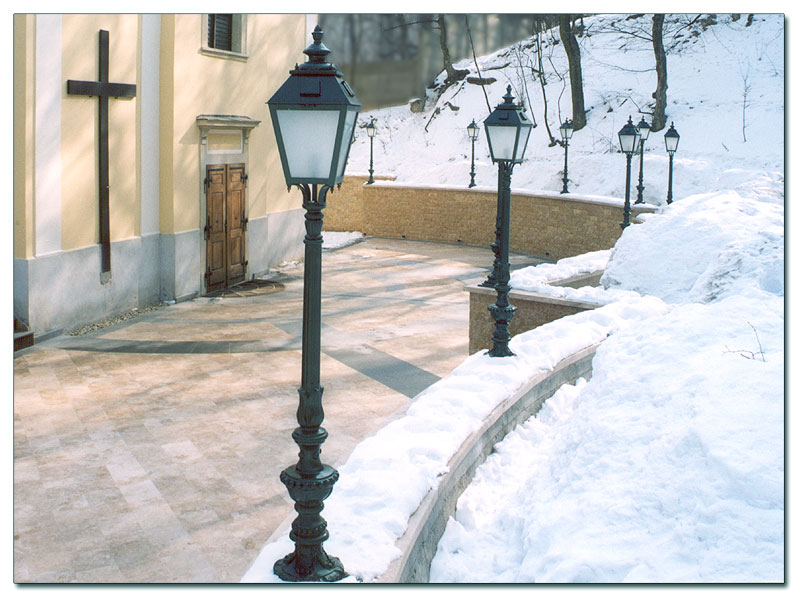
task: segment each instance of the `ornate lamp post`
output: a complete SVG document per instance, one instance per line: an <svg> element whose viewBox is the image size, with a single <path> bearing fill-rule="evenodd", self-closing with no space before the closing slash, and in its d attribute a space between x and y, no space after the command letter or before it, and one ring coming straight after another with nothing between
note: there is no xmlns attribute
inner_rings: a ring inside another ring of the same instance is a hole
<svg viewBox="0 0 800 600"><path fill-rule="evenodd" d="M494 273L496 278L495 289L497 293L496 303L490 306L489 310L495 322L495 330L493 336L493 346L488 353L492 357L514 356L508 345L510 337L508 327L516 308L509 304L509 252L511 177L514 165L522 162L532 127L521 106L514 104L510 84L502 103L483 121L492 161L498 165L498 207L496 232L497 236L496 244L497 248Z"/></svg>
<svg viewBox="0 0 800 600"><path fill-rule="evenodd" d="M335 581L347 576L338 558L327 555L321 545L329 536L325 520L319 515L339 476L338 471L320 461L320 447L329 434L323 429L322 388L320 380L321 272L321 255L323 215L327 193L341 183L361 103L335 66L325 61L330 51L322 42L323 31L317 26L312 34L314 41L304 52L309 61L292 70L289 77L268 102L287 187L295 185L302 191L306 225L305 248L301 386L299 390L298 427L291 435L300 449L298 463L285 469L280 476L294 502L298 516L293 522L290 537L295 543L295 551L274 564L274 573L286 581Z"/></svg>
<svg viewBox="0 0 800 600"><path fill-rule="evenodd" d="M667 199L667 204L672 204L672 199L673 166L673 156L677 149L680 137L677 131L674 127L674 123L671 123L669 130L665 133L664 138L666 149L669 155L669 173Z"/></svg>
<svg viewBox="0 0 800 600"><path fill-rule="evenodd" d="M639 168L639 182L637 186L637 199L635 204L643 203L643 192L644 188L643 181L643 151L645 142L649 136L651 127L642 117L640 121L636 126L637 131L640 137L639 148L640 163Z"/></svg>
<svg viewBox="0 0 800 600"><path fill-rule="evenodd" d="M630 117L629 120L618 133L620 146L626 157L627 166L626 171L626 186L623 219L620 225L623 230L630 225L630 192L631 162L632 156L638 145L639 134Z"/></svg>
<svg viewBox="0 0 800 600"><path fill-rule="evenodd" d="M374 183L373 174L373 141L376 133L375 118L373 118L370 122L366 127L367 133L370 140L370 159L369 178L366 184L370 184Z"/></svg>
<svg viewBox="0 0 800 600"><path fill-rule="evenodd" d="M475 186L475 142L477 139L479 132L479 128L474 119L467 127L468 135L471 141L472 149L471 169L470 176L471 177L469 187L470 188Z"/></svg>
<svg viewBox="0 0 800 600"><path fill-rule="evenodd" d="M562 137L562 143L564 147L564 164L563 187L561 193L568 193L567 183L568 181L568 146L574 130L573 125L570 119L566 119L559 129Z"/></svg>

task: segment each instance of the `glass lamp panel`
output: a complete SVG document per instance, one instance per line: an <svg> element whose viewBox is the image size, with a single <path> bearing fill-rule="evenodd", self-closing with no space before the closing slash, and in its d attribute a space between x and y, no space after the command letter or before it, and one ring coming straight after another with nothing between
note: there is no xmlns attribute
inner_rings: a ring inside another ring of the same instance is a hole
<svg viewBox="0 0 800 600"><path fill-rule="evenodd" d="M621 148L624 153L632 153L636 146L638 137L634 132L629 133L619 133L619 140Z"/></svg>
<svg viewBox="0 0 800 600"><path fill-rule="evenodd" d="M513 160L515 145L517 138L517 128L512 126L491 125L487 124L485 127L487 137L489 140L493 161L504 160Z"/></svg>
<svg viewBox="0 0 800 600"><path fill-rule="evenodd" d="M278 109L276 113L290 177L298 179L325 179L330 177L340 114L338 110L306 110Z"/></svg>
<svg viewBox="0 0 800 600"><path fill-rule="evenodd" d="M666 148L669 153L673 153L677 150L679 139L677 135L673 136L669 135L669 136L665 135L665 142Z"/></svg>
<svg viewBox="0 0 800 600"><path fill-rule="evenodd" d="M337 182L343 175L351 144L358 111L354 110L346 111L344 121L344 125L339 154L337 170L336 172Z"/></svg>
<svg viewBox="0 0 800 600"><path fill-rule="evenodd" d="M519 140L517 145L516 154L514 158L515 162L522 162L527 146L531 130L531 126L524 126L519 129Z"/></svg>

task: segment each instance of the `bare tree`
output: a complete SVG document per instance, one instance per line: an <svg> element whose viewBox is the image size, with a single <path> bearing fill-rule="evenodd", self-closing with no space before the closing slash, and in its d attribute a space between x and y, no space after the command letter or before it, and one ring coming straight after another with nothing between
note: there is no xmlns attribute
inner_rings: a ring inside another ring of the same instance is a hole
<svg viewBox="0 0 800 600"><path fill-rule="evenodd" d="M580 50L573 28L572 15L568 14L561 14L559 20L559 33L568 59L569 67L572 108L572 117L573 127L575 131L582 129L586 124L581 65Z"/></svg>
<svg viewBox="0 0 800 600"><path fill-rule="evenodd" d="M667 59L663 41L663 34L664 14L653 14L652 38L656 64L657 84L653 97L655 100L655 105L651 127L651 131L656 132L662 130L666 124L667 84Z"/></svg>
<svg viewBox="0 0 800 600"><path fill-rule="evenodd" d="M461 80L470 72L467 70L458 70L453 67L447 40L447 31L445 15L441 12L437 18L437 23L439 30L440 47L442 53L443 63L447 76L444 85L448 86Z"/></svg>
<svg viewBox="0 0 800 600"><path fill-rule="evenodd" d="M536 46L538 74L543 100L543 119L548 136L550 140L549 146L554 146L558 143L552 133L549 124L547 115L548 111L547 95L546 90L546 81L542 53L541 32L537 30L535 38L536 40Z"/></svg>
<svg viewBox="0 0 800 600"><path fill-rule="evenodd" d="M360 49L363 29L361 15L353 14L348 14L349 25L348 29L350 46L350 73L348 78L350 85L358 87L356 83L358 70L358 58L360 54Z"/></svg>
<svg viewBox="0 0 800 600"><path fill-rule="evenodd" d="M748 98L751 90L751 86L749 74L749 63L745 66L743 66L740 61L739 67L740 75L742 79L743 86L742 91L742 128L743 142L747 143L746 134L746 110L750 104Z"/></svg>

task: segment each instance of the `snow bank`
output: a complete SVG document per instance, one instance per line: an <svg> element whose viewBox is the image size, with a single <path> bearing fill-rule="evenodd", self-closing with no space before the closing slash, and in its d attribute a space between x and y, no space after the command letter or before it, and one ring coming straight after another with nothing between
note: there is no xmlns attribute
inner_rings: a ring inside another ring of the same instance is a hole
<svg viewBox="0 0 800 600"><path fill-rule="evenodd" d="M638 226L628 228L615 246L613 255L601 281L601 285L655 295L670 303L707 302L738 293L751 286L783 296L784 248L784 206L759 198L745 198L734 191L730 192L695 195L672 205L660 215L654 215Z"/></svg>
<svg viewBox="0 0 800 600"><path fill-rule="evenodd" d="M782 581L784 541L783 466L783 298L761 291L748 296L732 296L708 305L688 304L613 335L600 346L594 360L592 381L563 391L546 402L538 417L526 422L499 444L460 499L455 520L451 519L431 568L431 582L740 582Z"/></svg>
<svg viewBox="0 0 800 600"><path fill-rule="evenodd" d="M783 206L763 197L745 198L733 191L692 196L637 225L627 228L614 248L601 283L655 295L674 305L671 312L618 331L600 346L594 358L592 379L547 401L539 415L516 429L482 467L458 503L455 519L450 520L431 568L431 582L760 582L784 581L784 437L784 239Z"/></svg>
<svg viewBox="0 0 800 600"><path fill-rule="evenodd" d="M342 248L354 244L363 239L364 234L360 232L343 232L323 231L323 239L322 248L326 250L332 250Z"/></svg>
<svg viewBox="0 0 800 600"><path fill-rule="evenodd" d="M438 484L438 478L446 472L448 462L466 438L480 427L484 418L502 401L516 392L536 371L549 370L563 359L604 339L613 332L654 315L664 314L669 308L658 299L631 294L629 299L562 319L514 337L510 344L515 357L491 358L482 351L472 355L448 376L428 388L416 398L407 413L358 445L345 464L339 468L340 476L323 514L329 524L330 540L324 545L327 551L341 559L353 580L371 581L384 572L400 552L395 543L404 532L409 519L429 490ZM277 543L266 545L242 582L278 582L272 572L273 562L293 549L286 530Z"/></svg>

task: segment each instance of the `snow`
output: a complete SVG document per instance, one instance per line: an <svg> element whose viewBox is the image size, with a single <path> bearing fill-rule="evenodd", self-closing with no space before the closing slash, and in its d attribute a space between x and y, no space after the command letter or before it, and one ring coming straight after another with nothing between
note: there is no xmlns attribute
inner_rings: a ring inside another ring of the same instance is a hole
<svg viewBox="0 0 800 600"><path fill-rule="evenodd" d="M499 443L459 500L431 567L431 582L756 582L784 580L784 97L783 16L758 14L750 27L721 14L717 23L693 35L687 29L669 55L668 116L682 135L675 161L675 203L665 205L668 160L660 133L651 135L645 156L645 200L659 209L626 229L613 249L513 272L511 287L596 302L600 307L549 323L511 339L514 357L494 359L479 352L417 397L404 414L358 446L339 470L341 476L323 510L331 535L325 550L341 559L350 575L344 582L373 581L400 553L395 543L422 499L444 473L449 458L499 402L520 388L535 373L598 341L591 380L564 387L538 413ZM616 150L616 133L630 115L640 118L635 106L650 106L655 80L649 43L611 31L611 26L648 28L649 15L629 20L617 15L586 18L591 36L580 39L589 125L574 134L570 150L570 188L575 198L623 198L625 159ZM489 113L480 87L464 83L450 88L439 98L430 90L427 111L413 115L405 105L361 114L360 126L376 118L375 173L394 175L400 185L465 187L469 181L469 147L465 126ZM493 107L511 83L518 97L527 85L536 122L526 161L514 169L512 189L560 191L564 150L547 146L538 81L520 79L516 52L508 49L480 59L482 74L499 80L486 89ZM288 521L264 547L242 582L279 582L271 572L274 561L292 551ZM545 60L550 76L548 98L552 131L569 112L569 93ZM476 146L477 184L492 190L497 178L482 136ZM554 287L547 282L605 268L600 288ZM347 172L359 172L370 157L365 133L358 131ZM750 88L745 142L742 129L742 95L745 79ZM560 73L567 73L563 48L552 45L552 63ZM666 34L678 30L672 15L667 16ZM470 60L455 66L475 69Z"/></svg>
<svg viewBox="0 0 800 600"><path fill-rule="evenodd" d="M745 194L753 189L782 189L784 168L783 142L784 138L784 110L784 36L782 15L758 15L748 28L745 15L734 23L729 15L717 15L718 23L694 36L675 21L675 15L667 15L663 37L668 48L668 124L673 121L681 137L674 159L674 197L679 198L695 193L733 189ZM651 15L629 20L618 14L584 19L590 34L580 39L587 127L574 133L569 148L569 191L577 196L625 198L625 158L618 150L617 133L631 115L636 123L643 116L637 107L651 113L656 82L652 43L613 31L611 26L650 35ZM475 145L477 186L496 190L497 170L490 159L482 123L490 111L480 86L463 81L445 91L440 98L430 89L423 113L411 113L407 105L361 113L346 173L362 173L370 158L370 144L364 128L374 116L378 130L374 140L374 168L377 175L396 175L396 184L468 186L471 150L466 128L473 118L482 127ZM524 102L535 120L524 162L513 169L512 190L559 193L562 187L564 152L560 145L551 146L544 120L540 83L530 77L534 55L524 39L519 55L512 47L478 59L481 75L497 79L485 88L491 110L500 103L509 83L516 100ZM567 60L561 43L553 43L548 33L542 37L547 84L549 129L557 139L560 122L571 115ZM651 134L644 148L644 201L656 205L665 204L669 162L663 140L665 130ZM743 137L742 108L745 74L749 88ZM470 70L469 76L478 77L472 59L456 63L456 68ZM680 34L675 49L669 46L673 33ZM634 161L633 178L638 178L638 161ZM525 83L520 79L520 64L526 73ZM781 193L773 192L775 200L781 202Z"/></svg>
<svg viewBox="0 0 800 600"><path fill-rule="evenodd" d="M323 239L322 248L325 250L333 250L342 248L358 242L362 240L364 236L362 232L339 232L325 231L323 234Z"/></svg>
<svg viewBox="0 0 800 600"><path fill-rule="evenodd" d="M782 264L783 236L764 242L748 236L750 224L764 226L770 236L778 231L776 204L753 201L743 204L753 211L729 212L730 193L687 197L684 207L698 218L687 225L683 213L669 211L625 232L605 271L618 274L622 284L673 298L671 312L616 331L596 351L591 381L565 387L545 404L539 415L522 425L499 444L459 500L455 517L451 519L431 568L431 582L759 582L783 580L784 517L783 490L784 299L782 286L776 285L776 260ZM671 277L677 257L659 251L664 237L678 234L689 255L706 264ZM743 236L726 246L704 226L716 218L726 218L729 229ZM708 273L721 273L720 265L738 265L709 288Z"/></svg>

